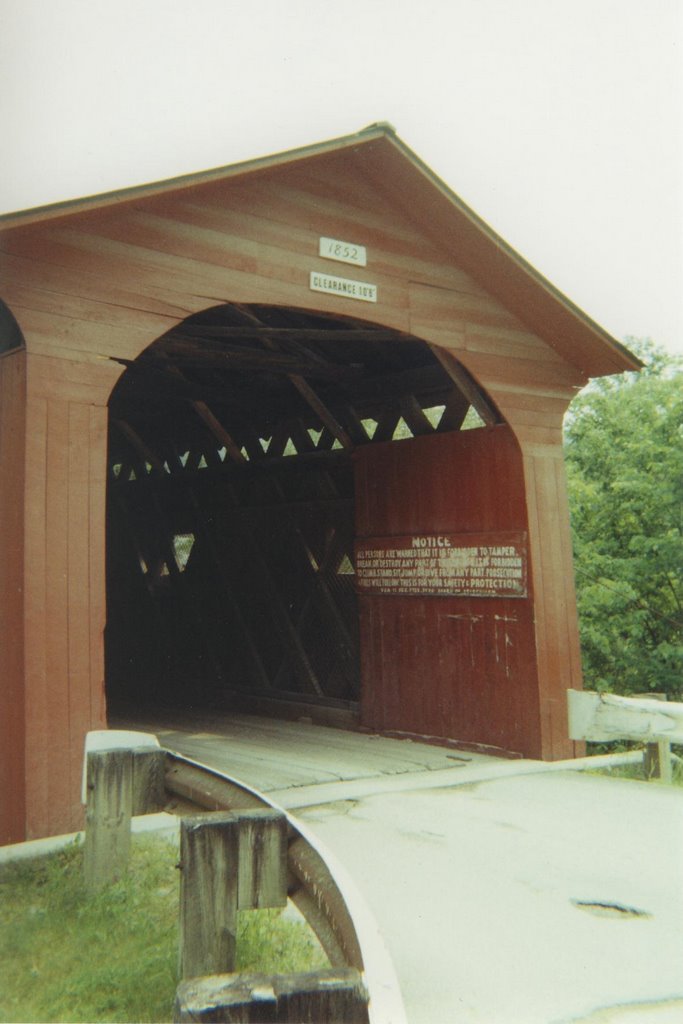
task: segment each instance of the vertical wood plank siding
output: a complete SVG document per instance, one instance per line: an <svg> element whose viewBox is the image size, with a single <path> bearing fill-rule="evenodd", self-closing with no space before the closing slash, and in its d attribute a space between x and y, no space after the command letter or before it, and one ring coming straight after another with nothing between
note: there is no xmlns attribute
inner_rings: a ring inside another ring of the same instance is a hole
<svg viewBox="0 0 683 1024"><path fill-rule="evenodd" d="M103 654L107 401L123 365L190 314L227 302L278 304L362 318L449 349L489 393L510 426L482 433L482 439L435 437L364 453L357 464L361 491L359 531L419 529L494 529L519 523L529 527L533 601L499 602L504 613L517 616L514 681L501 677L495 649L497 619L482 613L484 599L418 603L396 598L390 616L376 599L363 599L364 715L366 720L416 732L456 731L465 738L556 758L571 752L564 724L563 689L579 685L580 675L560 431L562 414L585 376L558 353L566 343L567 317L563 312L561 346L542 340L487 292L483 265L462 260L450 227L440 240L438 216L428 228L431 205L413 203L399 165L389 183L379 172L377 145L361 151L347 148L241 177L206 182L9 228L0 233L4 298L24 333L29 357L25 399L24 354L14 353L0 359L1 542L3 546L2 635L8 645L2 690L3 790L12 794L4 836L13 834L24 811L21 778L25 770L25 824L30 837L71 828L80 823L79 780L84 732L104 725ZM376 306L309 291L311 270L369 281L379 289ZM367 268L343 268L318 257L318 240L323 234L367 246ZM418 658L420 646L434 676L426 690ZM462 478L469 480L472 508L460 504ZM386 481L386 490L370 492L369 471ZM484 707L493 712L493 723L483 739ZM422 481L408 501L406 479ZM476 687L471 682L471 664L482 666ZM416 462L424 451L430 454L421 476ZM533 312L538 320L547 308L546 298ZM388 666L376 683L375 666Z"/></svg>
<svg viewBox="0 0 683 1024"><path fill-rule="evenodd" d="M27 836L31 838L73 830L82 826L80 791L84 736L89 729L105 728L103 642L105 587L104 573L106 474L106 400L118 373L114 364L81 364L29 355L28 368L26 527L26 749Z"/></svg>
<svg viewBox="0 0 683 1024"><path fill-rule="evenodd" d="M492 298L477 310L477 322L472 322L472 308L467 297L457 290L411 285L411 331L451 351L487 390L514 432L521 449L524 487L529 521L531 575L534 591L535 625L541 722L539 755L548 760L573 756L581 749L568 738L565 689L582 687L582 679L566 482L562 448L562 418L572 398L585 381L579 372L539 339L528 333L517 319ZM494 324L498 323L503 335L499 338Z"/></svg>
<svg viewBox="0 0 683 1024"><path fill-rule="evenodd" d="M584 751L584 745L568 740L566 689L581 689L582 677L573 567L564 464L559 443L553 447L527 445L524 460L528 496L533 495L536 527L533 533L533 561L538 568L535 574L537 583L536 598L537 650L539 666L541 714L547 724L543 736L545 757L551 759L579 755ZM549 515L552 508L558 510L567 509L567 514Z"/></svg>
<svg viewBox="0 0 683 1024"><path fill-rule="evenodd" d="M361 654L363 679L368 681L361 699L361 722L369 728L447 738L540 757L538 697L532 594L523 600L482 597L424 597L368 595L361 597ZM357 537L434 533L528 531L520 450L508 426L423 437L410 442L365 447L356 454Z"/></svg>
<svg viewBox="0 0 683 1024"><path fill-rule="evenodd" d="M24 780L25 745L24 726L23 564L24 468L26 383L26 353L22 349L0 356L0 687L0 844L18 842L23 838L25 813Z"/></svg>
<svg viewBox="0 0 683 1024"><path fill-rule="evenodd" d="M26 686L25 693L26 721L26 781L27 839L47 834L49 824L48 774L50 769L63 770L62 766L47 763L51 753L47 698L46 629L47 625L46 520L47 460L47 400L38 396L28 396L26 409L27 435L26 439L25 540L25 573L24 577Z"/></svg>

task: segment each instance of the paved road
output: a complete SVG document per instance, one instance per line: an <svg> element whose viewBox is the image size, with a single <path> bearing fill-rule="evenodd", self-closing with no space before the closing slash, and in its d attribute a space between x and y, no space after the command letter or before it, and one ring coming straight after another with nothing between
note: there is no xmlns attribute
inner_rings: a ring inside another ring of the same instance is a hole
<svg viewBox="0 0 683 1024"><path fill-rule="evenodd" d="M126 723L157 733L166 746L233 775L262 790L307 823L346 866L380 926L398 973L410 1024L560 1024L577 1021L599 1024L683 1021L683 790L565 771L546 771L540 763L502 761L478 755L301 724L241 717Z"/></svg>

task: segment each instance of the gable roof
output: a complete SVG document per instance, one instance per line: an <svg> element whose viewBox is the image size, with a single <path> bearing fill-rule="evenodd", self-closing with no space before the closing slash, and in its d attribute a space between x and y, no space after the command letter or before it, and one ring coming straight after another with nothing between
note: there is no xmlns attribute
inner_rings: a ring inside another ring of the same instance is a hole
<svg viewBox="0 0 683 1024"><path fill-rule="evenodd" d="M642 364L634 355L551 284L451 190L398 136L390 124L377 123L357 133L248 161L131 188L0 216L0 230L25 226L159 194L184 190L206 183L240 177L338 153L354 164L397 204L413 222L443 248L450 252L458 265L568 361L590 377L613 374L640 368Z"/></svg>

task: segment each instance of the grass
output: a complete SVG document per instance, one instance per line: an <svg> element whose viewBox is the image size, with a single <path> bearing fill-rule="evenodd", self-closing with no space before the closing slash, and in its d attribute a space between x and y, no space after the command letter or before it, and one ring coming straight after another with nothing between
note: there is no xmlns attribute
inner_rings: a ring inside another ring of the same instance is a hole
<svg viewBox="0 0 683 1024"><path fill-rule="evenodd" d="M177 977L178 941L178 893L177 852L172 844L154 837L134 839L130 872L121 880L95 896L86 894L82 882L82 848L74 844L57 855L0 866L0 1020L6 1022L150 1022L171 1020ZM238 926L238 970L277 972L306 971L329 965L307 925L284 918L279 910L240 912Z"/></svg>

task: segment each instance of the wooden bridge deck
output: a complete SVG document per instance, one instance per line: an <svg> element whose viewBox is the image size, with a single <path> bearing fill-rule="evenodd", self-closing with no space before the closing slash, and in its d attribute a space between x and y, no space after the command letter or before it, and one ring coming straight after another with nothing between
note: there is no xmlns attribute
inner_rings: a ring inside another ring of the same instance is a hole
<svg viewBox="0 0 683 1024"><path fill-rule="evenodd" d="M299 805L298 792L311 787L343 782L376 781L382 789L382 779L398 776L419 776L426 773L442 772L453 773L453 778L467 766L497 764L500 760L479 754L358 732L314 726L308 722L284 721L241 714L223 714L204 711L160 714L121 718L110 722L110 727L136 729L155 733L163 746L224 772L271 796L275 794L284 807Z"/></svg>

